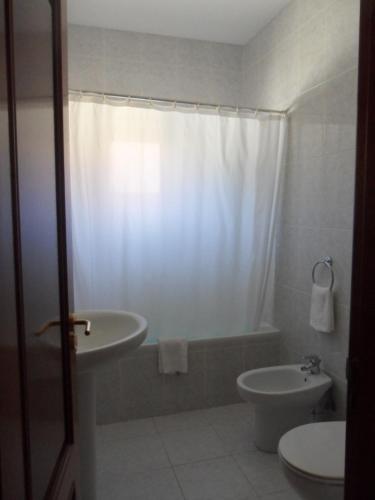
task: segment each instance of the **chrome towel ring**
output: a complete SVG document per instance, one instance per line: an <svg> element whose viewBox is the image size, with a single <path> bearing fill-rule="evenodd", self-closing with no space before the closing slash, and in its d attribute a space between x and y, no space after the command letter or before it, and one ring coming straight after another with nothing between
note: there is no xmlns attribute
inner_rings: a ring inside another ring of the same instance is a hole
<svg viewBox="0 0 375 500"><path fill-rule="evenodd" d="M330 271L331 277L330 290L332 291L334 284L335 280L333 268L333 261L332 257L328 256L318 260L314 265L312 269L312 278L313 284L317 284L316 281L315 276L315 272L318 265L322 264Z"/></svg>

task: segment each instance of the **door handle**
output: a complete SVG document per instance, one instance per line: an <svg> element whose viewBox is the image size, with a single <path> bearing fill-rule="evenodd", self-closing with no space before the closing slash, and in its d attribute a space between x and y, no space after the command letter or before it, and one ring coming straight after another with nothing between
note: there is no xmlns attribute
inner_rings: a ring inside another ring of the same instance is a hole
<svg viewBox="0 0 375 500"><path fill-rule="evenodd" d="M70 330L73 331L75 325L80 325L85 326L85 330L84 333L86 336L90 335L91 331L91 321L86 319L74 319L74 317L72 316L70 316L69 321L70 326Z"/></svg>
<svg viewBox="0 0 375 500"><path fill-rule="evenodd" d="M69 319L69 330L72 331L75 325L81 325L85 326L85 336L90 335L91 331L91 324L90 320L84 319L76 319L72 316L70 316ZM44 324L35 334L35 335L40 336L46 332L49 329L55 326L57 326L61 324L61 322L56 320L52 320Z"/></svg>

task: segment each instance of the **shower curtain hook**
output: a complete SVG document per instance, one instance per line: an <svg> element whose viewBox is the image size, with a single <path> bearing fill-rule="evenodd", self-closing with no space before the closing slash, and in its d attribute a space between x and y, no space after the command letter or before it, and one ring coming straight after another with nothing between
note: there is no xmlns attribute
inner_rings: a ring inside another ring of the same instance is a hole
<svg viewBox="0 0 375 500"><path fill-rule="evenodd" d="M173 106L174 110L176 110L177 104L176 100L175 102L174 100Z"/></svg>

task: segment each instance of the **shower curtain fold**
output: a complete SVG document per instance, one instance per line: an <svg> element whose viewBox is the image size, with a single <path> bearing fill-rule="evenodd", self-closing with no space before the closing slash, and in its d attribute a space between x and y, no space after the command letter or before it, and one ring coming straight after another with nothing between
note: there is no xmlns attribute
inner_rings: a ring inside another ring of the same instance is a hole
<svg viewBox="0 0 375 500"><path fill-rule="evenodd" d="M184 337L188 339L205 337L239 335L255 329L265 320L271 321L275 232L282 186L284 148L287 126L285 117L260 115L256 118L231 115L167 110L101 103L88 99L71 99L70 104L70 130L74 297L76 309L119 309L137 311L149 320L151 336L157 338Z"/></svg>

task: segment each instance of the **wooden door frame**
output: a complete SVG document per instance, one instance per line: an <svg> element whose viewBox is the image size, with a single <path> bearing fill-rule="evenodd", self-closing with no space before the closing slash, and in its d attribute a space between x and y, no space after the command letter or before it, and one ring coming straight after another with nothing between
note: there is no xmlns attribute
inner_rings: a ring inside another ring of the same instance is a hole
<svg viewBox="0 0 375 500"><path fill-rule="evenodd" d="M374 476L375 424L375 403L373 398L375 377L375 219L375 0L361 0L358 101L357 150L355 198L354 237L352 271L351 316L348 367L347 441L346 446L346 471L345 500L373 500L375 496Z"/></svg>
<svg viewBox="0 0 375 500"><path fill-rule="evenodd" d="M69 275L71 271L67 263L71 253L70 231L69 191L69 156L67 46L67 13L66 0L50 0L52 15L53 81L54 100L55 156L57 224L59 275L59 289L61 301L60 313L62 326L62 354L64 361L64 413L66 425L65 440L47 489L45 500L60 500L75 499L79 491L78 476L79 462L77 440L78 420L74 388L75 358L69 339L69 312L73 310L72 280ZM24 320L22 271L22 251L20 227L20 209L18 180L16 91L15 76L14 29L12 0L4 0L7 77L7 88L11 187L13 226L13 234L17 320L17 335L22 409L24 479L25 489L25 500L32 500L32 471L30 459L30 441L27 373L27 362Z"/></svg>
<svg viewBox="0 0 375 500"><path fill-rule="evenodd" d="M27 388L27 367L25 343L24 309L23 302L22 264L21 245L20 215L18 171L16 104L14 48L13 21L13 8L11 0L4 0L4 18L6 65L8 122L9 144L10 186L11 191L14 267L14 282L17 329L15 333L15 343L18 347L18 361L21 409L23 453L22 459L24 478L23 476L25 494L28 495L32 488L31 477L29 426L27 417L29 410Z"/></svg>
<svg viewBox="0 0 375 500"><path fill-rule="evenodd" d="M68 259L71 255L70 234L70 217L68 200L70 196L69 185L69 155L68 90L67 51L67 9L66 0L50 0L53 17L53 66L55 121L56 200L58 225L59 271L59 282L61 302L61 309L60 314L62 327L62 331L65 336L62 340L63 358L65 359L64 386L66 433L66 441L45 498L52 499L75 498L78 492L77 473L79 467L78 448L77 442L78 416L74 388L76 388L75 371L75 356L68 341L68 337L71 326L69 322L70 312L73 312L73 292L72 281L69 275L71 269L68 265ZM74 470L71 463L75 464Z"/></svg>
<svg viewBox="0 0 375 500"><path fill-rule="evenodd" d="M79 491L79 484L77 480L77 472L79 468L79 459L77 439L78 431L78 411L76 401L76 360L68 338L71 327L69 320L70 314L73 310L73 291L71 269L68 264L71 257L70 221L69 156L68 88L67 49L67 5L66 0L50 0L53 17L53 65L55 123L56 202L57 206L59 262L59 273L60 297L63 297L60 314L64 338L62 340L63 356L65 360L64 387L66 433L66 441L49 486L46 497L48 500L75 499Z"/></svg>

